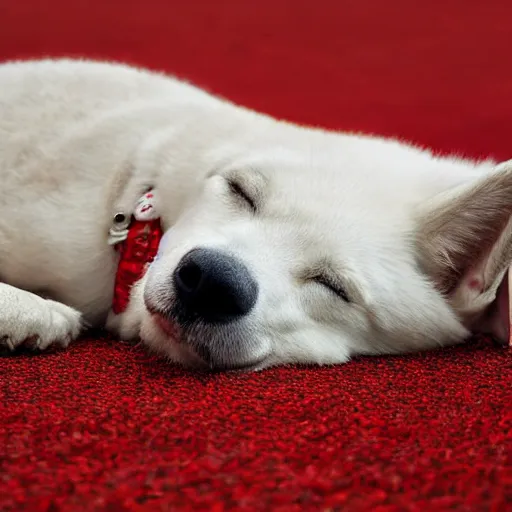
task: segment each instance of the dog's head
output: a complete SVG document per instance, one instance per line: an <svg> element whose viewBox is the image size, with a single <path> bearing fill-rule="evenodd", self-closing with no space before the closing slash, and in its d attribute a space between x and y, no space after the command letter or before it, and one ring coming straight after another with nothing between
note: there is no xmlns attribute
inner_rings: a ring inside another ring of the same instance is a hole
<svg viewBox="0 0 512 512"><path fill-rule="evenodd" d="M471 179L453 178L450 187L441 175L450 165L411 149L403 150L393 143L376 142L355 150L353 155L332 155L330 150L298 153L291 151L257 152L254 158L239 158L204 173L195 192L165 235L157 260L151 266L139 290L146 308L140 332L143 341L180 363L217 369L259 368L282 363L339 363L356 354L395 353L461 342L476 325L483 325L484 318L496 318L492 304L512 257L511 230L506 228L512 213L512 168L508 166L477 179L483 173L474 171ZM375 148L387 162L397 163L389 173L371 154L361 163L355 155ZM425 165L432 168L415 177L413 165Z"/></svg>

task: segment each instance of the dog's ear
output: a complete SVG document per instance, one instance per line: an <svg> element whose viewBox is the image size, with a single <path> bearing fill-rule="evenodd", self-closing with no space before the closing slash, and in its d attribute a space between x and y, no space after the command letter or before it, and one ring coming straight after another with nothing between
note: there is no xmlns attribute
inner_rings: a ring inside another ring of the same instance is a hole
<svg viewBox="0 0 512 512"><path fill-rule="evenodd" d="M438 196L420 208L416 240L420 264L440 292L444 294L465 323L470 323L477 319L494 300L499 286L512 262L512 160L497 167L495 171L475 183L458 187Z"/></svg>
<svg viewBox="0 0 512 512"><path fill-rule="evenodd" d="M479 263L491 250L502 234L512 215L512 161L498 167L496 171L475 183L454 188L438 196L420 207L418 218L419 224L416 240L418 245L420 262L441 292L446 293L452 292L465 272Z"/></svg>

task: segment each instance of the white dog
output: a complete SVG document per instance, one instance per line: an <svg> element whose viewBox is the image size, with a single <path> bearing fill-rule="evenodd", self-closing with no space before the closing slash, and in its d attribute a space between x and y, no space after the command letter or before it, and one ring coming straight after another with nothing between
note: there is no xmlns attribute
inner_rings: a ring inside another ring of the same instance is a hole
<svg viewBox="0 0 512 512"><path fill-rule="evenodd" d="M82 325L107 326L124 339L140 338L149 346L183 365L217 369L255 369L283 363L339 364L358 354L398 353L459 343L476 331L486 331L509 342L508 268L512 260L512 165L436 157L427 152L393 140L334 133L288 124L234 105L187 84L165 76L120 65L67 60L7 63L0 66L0 344L13 350L28 343L42 350L53 344L65 345L79 335ZM131 288L127 307L116 314L112 309L116 273L121 257L108 238L127 231L139 200L150 189L165 235L156 259Z"/></svg>

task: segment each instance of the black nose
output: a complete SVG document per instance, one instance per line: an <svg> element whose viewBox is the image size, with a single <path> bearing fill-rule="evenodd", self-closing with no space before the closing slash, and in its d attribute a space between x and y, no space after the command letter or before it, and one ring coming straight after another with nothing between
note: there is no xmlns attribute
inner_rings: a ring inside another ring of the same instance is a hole
<svg viewBox="0 0 512 512"><path fill-rule="evenodd" d="M218 250L197 248L191 251L185 255L174 272L174 285L176 290L179 313L185 320L200 319L209 323L224 323L232 321L249 313L255 305L258 295L258 285L244 264L237 259Z"/></svg>

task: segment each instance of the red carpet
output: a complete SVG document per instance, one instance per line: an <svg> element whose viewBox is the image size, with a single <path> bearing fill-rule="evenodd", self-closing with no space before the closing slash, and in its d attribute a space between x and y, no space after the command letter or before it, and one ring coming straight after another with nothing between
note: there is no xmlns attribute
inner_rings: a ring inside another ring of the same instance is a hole
<svg viewBox="0 0 512 512"><path fill-rule="evenodd" d="M78 342L66 352L0 358L0 511L256 510L432 511L512 511L512 353L481 340L459 348L405 357L362 359L341 367L316 369L283 368L252 375L199 376L151 359L143 350L108 340ZM278 0L173 0L72 0L0 0L0 59L46 55L81 55L119 59L173 72L242 103L299 122L406 137L439 150L475 156L512 157L512 68L510 64L512 2L451 0L437 4L405 1L326 0L306 1Z"/></svg>

